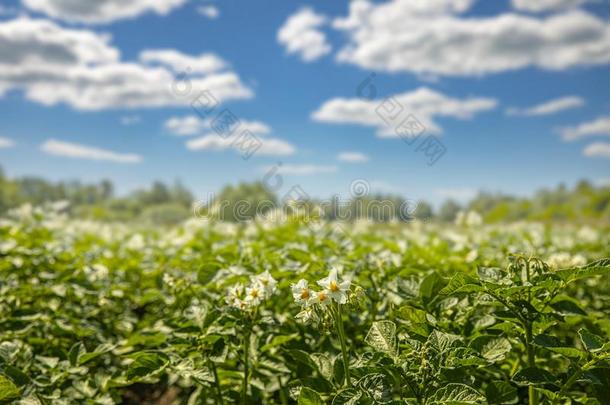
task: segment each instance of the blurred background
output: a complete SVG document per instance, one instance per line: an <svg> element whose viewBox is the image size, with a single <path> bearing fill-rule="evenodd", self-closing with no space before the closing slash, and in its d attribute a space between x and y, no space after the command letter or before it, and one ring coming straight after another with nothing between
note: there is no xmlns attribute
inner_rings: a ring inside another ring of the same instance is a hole
<svg viewBox="0 0 610 405"><path fill-rule="evenodd" d="M326 2L159 0L118 1L7 0L0 3L0 213L27 203L38 205L54 203L79 218L172 225L197 214L214 212L229 220L245 220L257 214L256 207L234 215L237 201L269 201L282 208L295 198L320 209L327 219L367 217L379 221L455 221L458 211L476 210L487 223L519 220L605 222L610 220L610 3L606 0L426 0ZM395 210L372 214L358 208L365 201L390 201Z"/></svg>

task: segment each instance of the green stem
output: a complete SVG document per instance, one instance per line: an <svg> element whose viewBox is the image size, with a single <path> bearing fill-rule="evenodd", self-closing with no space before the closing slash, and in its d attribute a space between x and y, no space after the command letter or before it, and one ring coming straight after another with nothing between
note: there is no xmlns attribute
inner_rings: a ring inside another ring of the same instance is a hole
<svg viewBox="0 0 610 405"><path fill-rule="evenodd" d="M249 376L249 354L250 334L249 330L245 333L243 345L244 377L242 389L242 405L247 405L248 380Z"/></svg>
<svg viewBox="0 0 610 405"><path fill-rule="evenodd" d="M535 356L534 347L532 344L532 324L528 322L524 326L526 337L526 345L528 364L529 367L535 367ZM532 384L528 388L529 405L538 405L539 403L538 393Z"/></svg>
<svg viewBox="0 0 610 405"><path fill-rule="evenodd" d="M220 385L216 367L213 361L209 360L210 367L213 373L214 381L217 394L217 398L220 405L224 405L224 401L220 387Z"/></svg>
<svg viewBox="0 0 610 405"><path fill-rule="evenodd" d="M582 373L587 371L599 361L604 359L603 357L601 358L596 358L586 363L576 371L572 375L561 388L556 397L552 400L552 405L554 405L558 403L560 399L577 380L581 375Z"/></svg>
<svg viewBox="0 0 610 405"><path fill-rule="evenodd" d="M337 304L336 318L335 321L338 334L341 346L343 361L346 382L348 387L352 387L349 369L349 360L345 338L345 334L343 324L341 308L341 304Z"/></svg>

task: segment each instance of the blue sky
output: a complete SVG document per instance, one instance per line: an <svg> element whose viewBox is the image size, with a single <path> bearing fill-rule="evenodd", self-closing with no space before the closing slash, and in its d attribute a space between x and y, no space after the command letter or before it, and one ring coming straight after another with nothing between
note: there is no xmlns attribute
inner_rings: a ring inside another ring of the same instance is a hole
<svg viewBox="0 0 610 405"><path fill-rule="evenodd" d="M574 183L583 177L599 183L610 180L610 6L607 1L541 0L496 2L468 0L365 2L336 2L137 0L131 10L111 7L117 0L103 0L109 8L73 8L57 0L2 1L0 5L0 64L0 163L10 176L37 175L52 179L113 180L121 193L161 180L181 179L199 198L229 183L262 180L266 168L282 162L284 185L280 194L297 184L311 196L346 195L354 179L368 180L372 189L437 202L447 197L466 198L478 189L527 195L540 187ZM255 136L269 147L247 159L220 139L203 119L193 131L186 131L182 118L196 115L184 100L168 91L185 63L202 70L190 77L198 91L230 74L232 82L212 86L222 105L250 127ZM373 110L391 95L427 129L412 146L397 136L382 136L385 129ZM447 152L431 167L416 145L430 134L443 143ZM375 100L358 98L357 86L374 71ZM182 129L190 134L178 136L165 124L173 118ZM124 73L135 65L152 79L140 82L140 71ZM152 51L149 61L142 57L143 51ZM156 51L174 51L169 57ZM206 55L206 59L187 59Z"/></svg>

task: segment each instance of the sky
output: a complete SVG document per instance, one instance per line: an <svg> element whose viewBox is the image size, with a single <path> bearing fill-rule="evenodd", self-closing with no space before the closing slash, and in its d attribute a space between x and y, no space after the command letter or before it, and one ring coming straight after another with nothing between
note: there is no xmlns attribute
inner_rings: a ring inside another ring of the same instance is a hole
<svg viewBox="0 0 610 405"><path fill-rule="evenodd" d="M526 195L540 188L586 179L599 184L610 184L610 3L606 0L457 0L329 1L145 0L123 1L0 0L0 164L9 176L39 175L52 180L113 181L119 194L148 185L155 180L170 182L179 179L201 199L229 184L264 180L282 197L296 188L312 197L325 198L337 193L347 198L361 185L369 192L391 193L437 203L449 197L465 201L481 190Z"/></svg>

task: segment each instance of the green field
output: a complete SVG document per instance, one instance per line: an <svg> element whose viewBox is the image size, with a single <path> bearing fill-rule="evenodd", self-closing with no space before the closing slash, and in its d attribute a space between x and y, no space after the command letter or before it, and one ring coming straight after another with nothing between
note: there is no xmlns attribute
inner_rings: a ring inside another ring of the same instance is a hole
<svg viewBox="0 0 610 405"><path fill-rule="evenodd" d="M338 228L329 223L314 227L292 222L231 224L193 219L177 227L148 229L124 225L71 220L53 212L24 208L5 217L0 224L0 402L26 404L260 404L363 404L382 403L425 404L610 403L610 260L610 232L590 226L545 225L528 222L498 225L483 225L474 213L457 225L421 224L377 224L361 221Z"/></svg>

